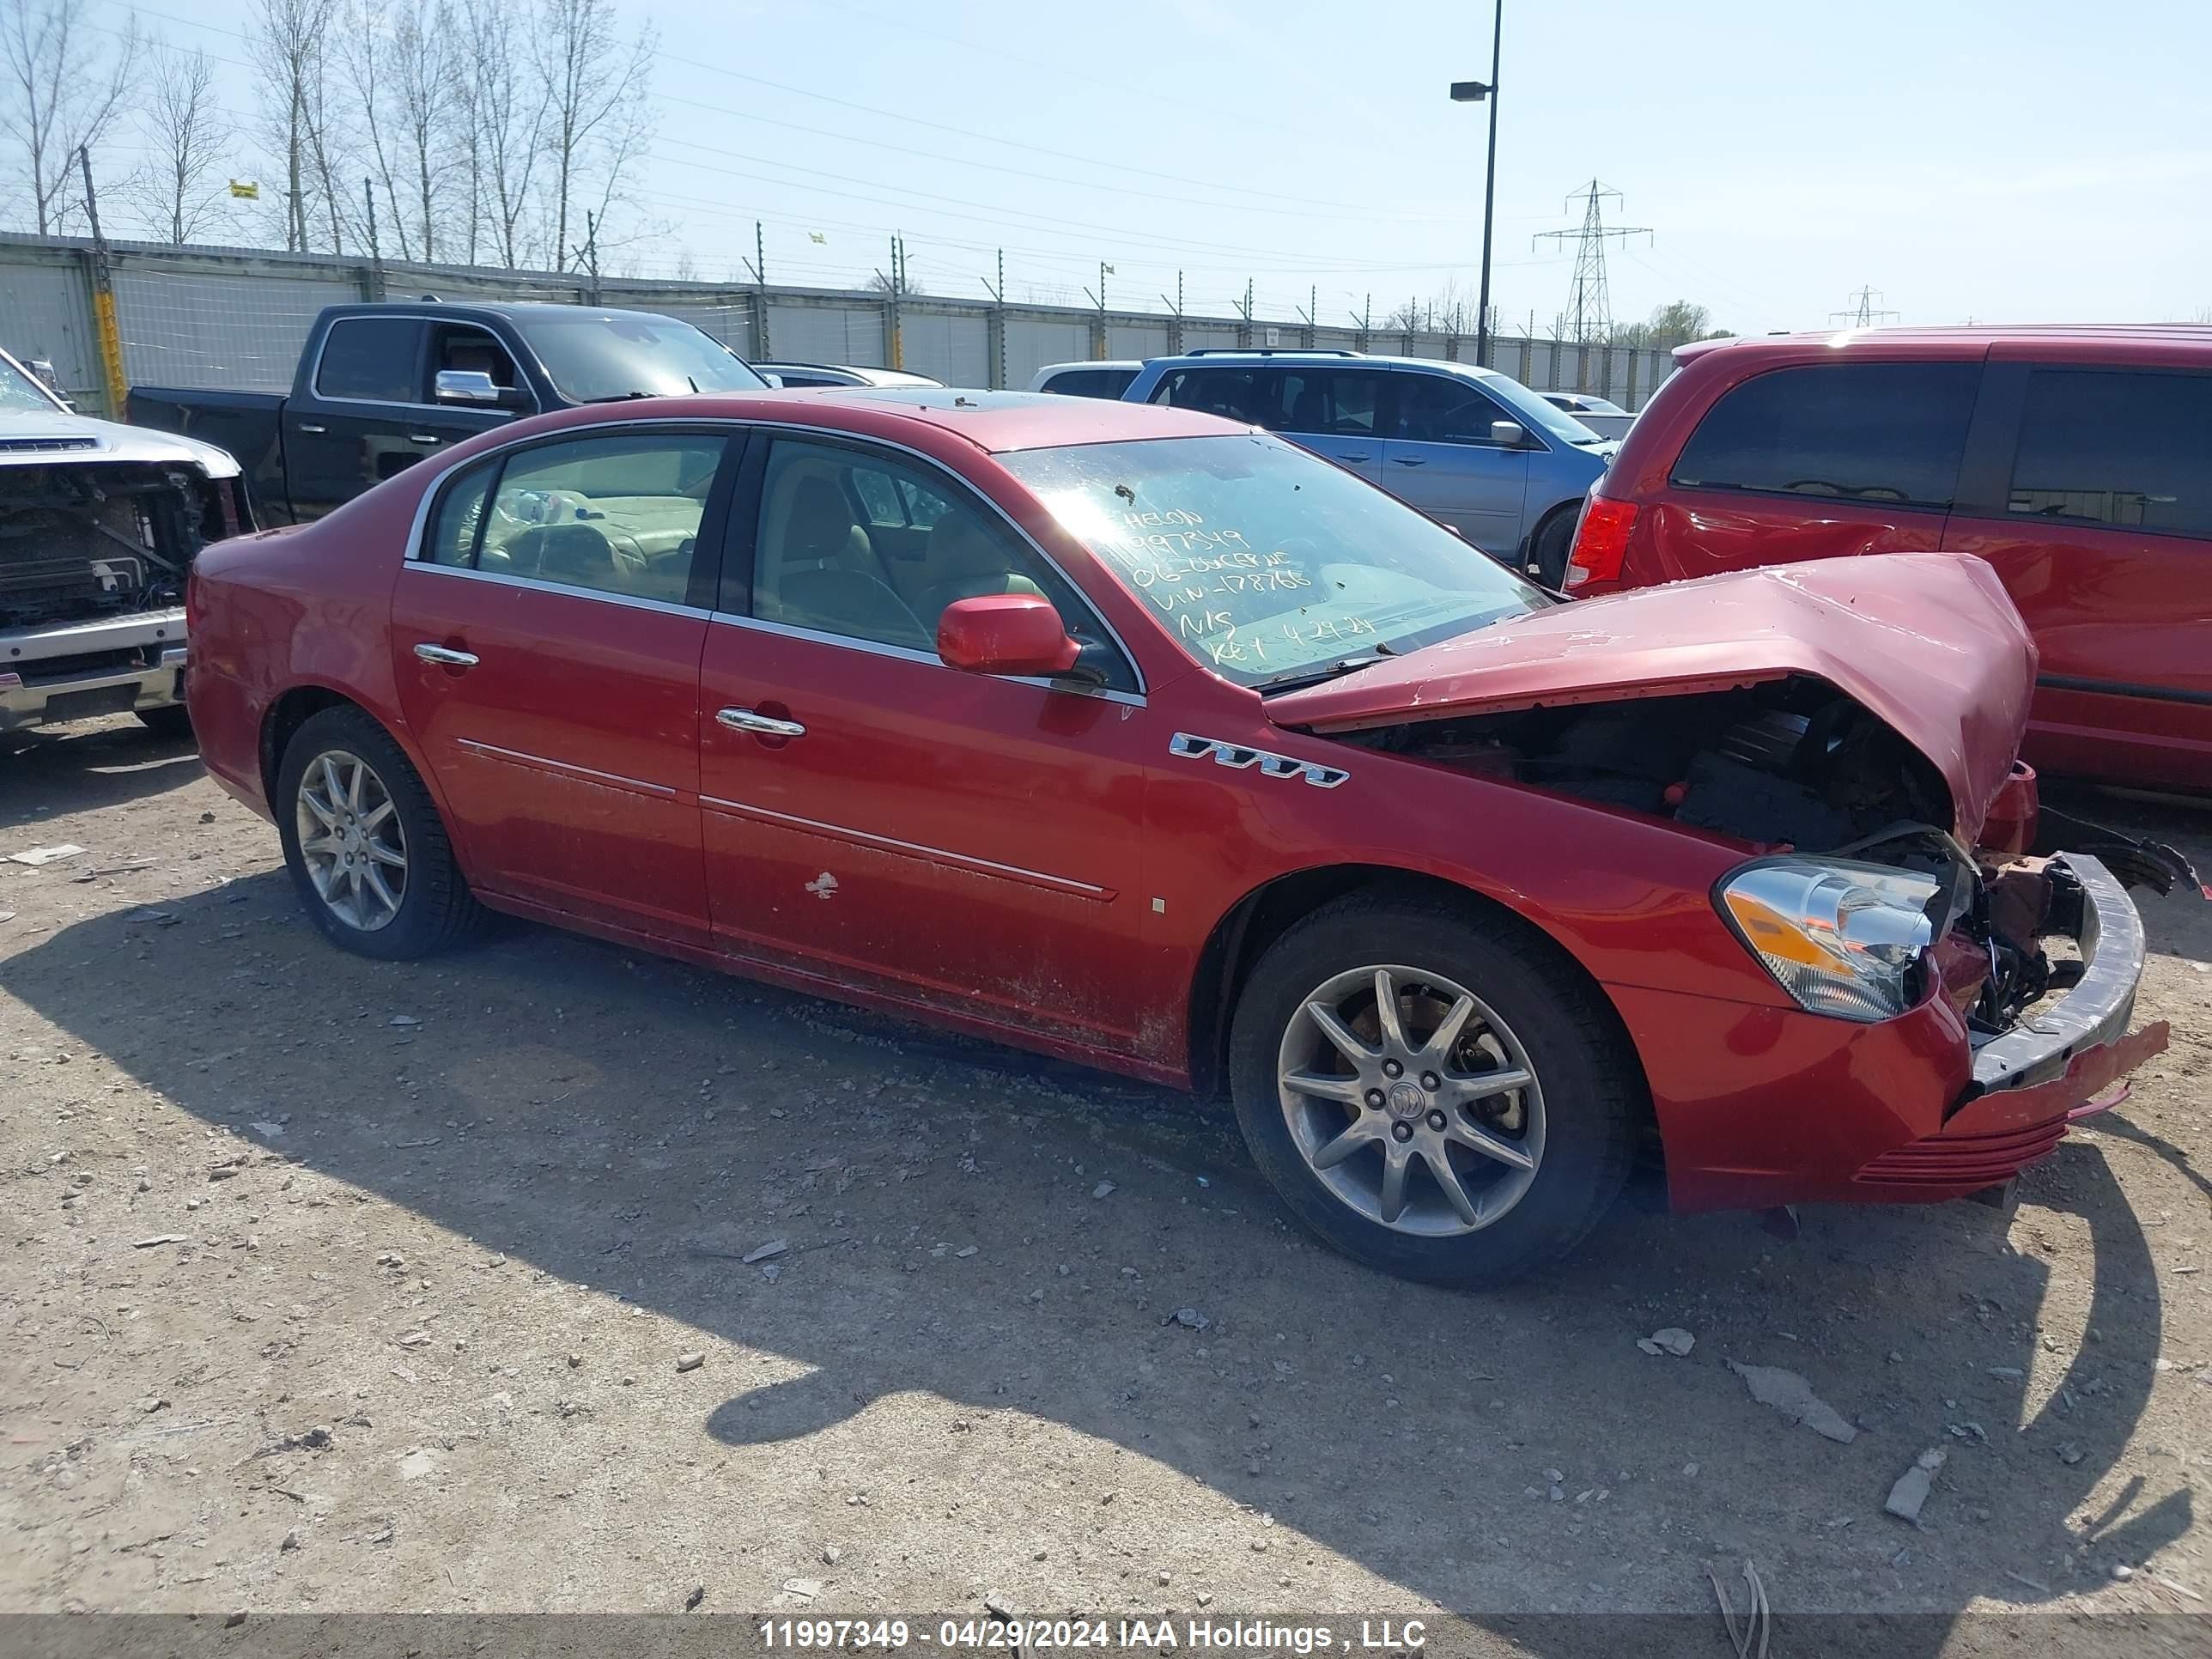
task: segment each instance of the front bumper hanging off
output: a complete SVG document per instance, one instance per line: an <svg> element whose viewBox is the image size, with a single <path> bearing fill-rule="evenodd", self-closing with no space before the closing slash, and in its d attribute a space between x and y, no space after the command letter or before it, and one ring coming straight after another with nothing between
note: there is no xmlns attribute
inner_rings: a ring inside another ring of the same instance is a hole
<svg viewBox="0 0 2212 1659"><path fill-rule="evenodd" d="M1857 1171L1856 1184L1896 1188L1899 1198L1929 1198L2001 1183L2057 1146L2070 1123L2118 1103L2126 1092L2112 1085L2168 1046L2170 1027L2162 1021L2127 1034L2147 948L2141 920L2120 882L2094 857L2069 853L2051 860L2069 877L2057 890L2046 933L2074 939L2085 967L2068 993L2026 1015L2011 1030L1978 1041L1970 1081L1938 1132L1873 1158Z"/></svg>

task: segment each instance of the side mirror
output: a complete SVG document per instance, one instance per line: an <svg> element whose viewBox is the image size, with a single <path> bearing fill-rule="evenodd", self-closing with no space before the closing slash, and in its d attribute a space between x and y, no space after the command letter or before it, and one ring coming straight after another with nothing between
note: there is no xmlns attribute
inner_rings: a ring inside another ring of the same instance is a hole
<svg viewBox="0 0 2212 1659"><path fill-rule="evenodd" d="M947 665L969 672L1025 677L1049 677L1065 674L1075 666L1080 649L1048 599L1034 593L985 594L953 602L944 610L939 620L937 640L939 656Z"/></svg>
<svg viewBox="0 0 2212 1659"><path fill-rule="evenodd" d="M1527 445L1528 435L1525 428L1516 422L1504 420L1492 422L1490 428L1490 436L1492 443L1504 447L1517 448Z"/></svg>
<svg viewBox="0 0 2212 1659"><path fill-rule="evenodd" d="M434 397L439 403L495 408L501 406L501 391L489 374L484 371L440 369L434 377Z"/></svg>
<svg viewBox="0 0 2212 1659"><path fill-rule="evenodd" d="M757 370L769 389L784 389L785 382L781 374L775 372Z"/></svg>

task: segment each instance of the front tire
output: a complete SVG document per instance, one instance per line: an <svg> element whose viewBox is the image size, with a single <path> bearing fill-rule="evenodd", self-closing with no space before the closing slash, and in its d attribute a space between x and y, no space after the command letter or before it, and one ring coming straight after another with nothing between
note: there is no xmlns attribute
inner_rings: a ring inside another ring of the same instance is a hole
<svg viewBox="0 0 2212 1659"><path fill-rule="evenodd" d="M1497 1287L1565 1254L1593 1227L1626 1182L1642 1103L1641 1077L1622 1036L1596 994L1544 939L1510 920L1425 897L1364 892L1332 902L1282 935L1255 965L1239 998L1231 1028L1231 1075L1236 1111L1255 1161L1298 1218L1344 1255L1401 1277L1467 1288Z"/></svg>
<svg viewBox="0 0 2212 1659"><path fill-rule="evenodd" d="M447 948L480 929L487 915L470 892L434 804L406 756L377 723L357 708L325 709L302 724L283 751L273 802L288 868L312 921L333 943L362 955L388 960L416 958Z"/></svg>

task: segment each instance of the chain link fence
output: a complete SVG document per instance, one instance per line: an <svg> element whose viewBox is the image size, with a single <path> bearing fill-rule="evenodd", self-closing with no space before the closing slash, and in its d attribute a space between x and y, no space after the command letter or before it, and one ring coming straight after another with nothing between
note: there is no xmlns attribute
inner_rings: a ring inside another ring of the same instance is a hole
<svg viewBox="0 0 2212 1659"><path fill-rule="evenodd" d="M108 250L127 382L192 388L286 391L315 315L326 304L428 295L457 301L541 301L645 309L688 320L747 359L900 368L960 386L1024 386L1040 366L1067 361L1142 357L1214 347L1318 347L1473 362L1473 336L1310 326L1305 324L1110 311L862 292L556 275L272 252L115 243ZM81 409L109 414L92 310L93 247L87 240L0 234L0 344L20 358L46 358ZM1535 390L1588 392L1638 410L1673 367L1668 352L1504 337L1492 340L1491 365Z"/></svg>

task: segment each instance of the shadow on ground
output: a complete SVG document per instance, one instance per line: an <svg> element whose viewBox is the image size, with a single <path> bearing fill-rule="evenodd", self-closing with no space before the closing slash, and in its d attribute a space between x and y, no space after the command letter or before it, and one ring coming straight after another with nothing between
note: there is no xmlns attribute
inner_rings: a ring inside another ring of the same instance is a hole
<svg viewBox="0 0 2212 1659"><path fill-rule="evenodd" d="M2031 1602L2084 1587L2112 1559L2140 1560L2191 1526L2186 1492L2085 1504L2120 1457L2150 1395L2161 1308L2146 1237L2095 1146L2072 1141L2030 1176L2031 1200L2081 1223L2094 1249L2085 1310L2041 1340L2049 1271L2033 1243L1978 1206L1814 1212L1797 1243L1778 1243L1742 1216L1673 1219L1618 1209L1571 1260L1536 1281L1476 1297L1395 1283L1340 1261L1295 1232L1247 1164L1223 1109L533 928L434 963L391 967L342 956L312 937L278 873L164 905L178 921L150 931L125 912L81 922L0 964L0 988L207 1122L236 1128L281 1104L293 1115L283 1146L302 1163L495 1249L805 1368L707 1412L702 1434L740 1448L816 1434L893 1394L915 1391L1049 1421L1172 1468L1419 1595L1489 1622L1554 1607L1709 1608L1703 1565L1753 1556L1790 1607L1843 1612L1956 1608L1973 1595ZM1723 1358L1795 1369L1864 1431L1849 1447L1820 1438L1748 1400ZM1928 1446L1951 1450L1924 1534L1881 1515L1888 1485ZM1868 1643L1889 1654L1935 1653L1948 1628L1941 1618ZM1668 1324L1697 1333L1691 1359L1647 1358L1632 1340ZM738 1258L772 1235L791 1240L775 1280ZM151 1008L118 973L174 989Z"/></svg>

